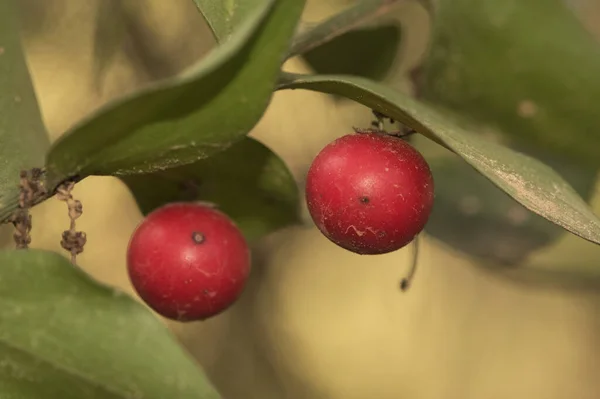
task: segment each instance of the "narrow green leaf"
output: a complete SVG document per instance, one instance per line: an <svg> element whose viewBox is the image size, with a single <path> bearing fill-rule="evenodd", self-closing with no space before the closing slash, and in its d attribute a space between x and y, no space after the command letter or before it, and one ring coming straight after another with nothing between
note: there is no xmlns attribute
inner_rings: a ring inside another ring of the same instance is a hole
<svg viewBox="0 0 600 399"><path fill-rule="evenodd" d="M262 5L266 5L274 2L271 0L223 0L219 1L209 0L193 0L198 9L202 13L218 42L223 42L229 39L237 26L255 9Z"/></svg>
<svg viewBox="0 0 600 399"><path fill-rule="evenodd" d="M225 149L248 133L261 117L269 103L281 63L303 8L304 0L278 0L272 4L267 1L255 9L227 41L181 76L156 84L149 88L109 105L77 125L58 140L51 149L47 158L48 186L52 188L65 178L76 175L81 178L91 175L122 175L153 172L195 162Z"/></svg>
<svg viewBox="0 0 600 399"><path fill-rule="evenodd" d="M18 28L18 8L15 0L0 1L0 209L6 203L18 197L19 172L23 169L43 166L45 153L49 145L49 140L44 127L36 97L30 78L28 68L23 53Z"/></svg>
<svg viewBox="0 0 600 399"><path fill-rule="evenodd" d="M3 397L30 399L44 398L69 399L131 398L162 399L166 398L215 399L220 397L193 361L176 342L164 325L145 308L126 295L97 283L58 254L45 251L26 250L22 251L0 251L0 391Z"/></svg>
<svg viewBox="0 0 600 399"><path fill-rule="evenodd" d="M264 145L250 138L246 138L226 150L196 163L151 174L125 176L122 179L132 191L143 213L147 214L154 209L169 202L182 201L203 201L213 203L235 221L250 242L270 232L299 221L298 189L293 177L282 160Z"/></svg>
<svg viewBox="0 0 600 399"><path fill-rule="evenodd" d="M493 123L518 142L538 146L571 158L585 165L600 166L598 151L600 147L600 115L597 111L596 101L600 96L600 45L585 29L562 0L499 1L495 0L439 0L434 20L434 31L428 55L417 77L420 97L487 124Z"/></svg>
<svg viewBox="0 0 600 399"><path fill-rule="evenodd" d="M311 67L319 74L341 74L361 76L377 80L383 79L393 65L397 55L401 37L401 30L399 24L383 26L350 31L322 45L304 53L304 57Z"/></svg>
<svg viewBox="0 0 600 399"><path fill-rule="evenodd" d="M460 127L449 118L423 103L383 85L359 77L327 75L303 76L284 73L278 89L293 88L302 88L327 93L345 96L383 113L429 137L461 156L464 160L508 194L530 210L573 233L591 242L600 243L600 220L572 187L551 168L535 159L484 139Z"/></svg>
<svg viewBox="0 0 600 399"><path fill-rule="evenodd" d="M522 262L534 251L555 242L566 231L547 220L531 212L506 194L486 178L456 156L450 157L439 157L429 162L434 176L436 193L434 208L426 227L426 232L456 249L473 256L489 259L498 263L515 264ZM541 159L560 173L563 178L573 186L582 198L589 200L593 194L596 180L596 173L548 156L540 157L535 157Z"/></svg>

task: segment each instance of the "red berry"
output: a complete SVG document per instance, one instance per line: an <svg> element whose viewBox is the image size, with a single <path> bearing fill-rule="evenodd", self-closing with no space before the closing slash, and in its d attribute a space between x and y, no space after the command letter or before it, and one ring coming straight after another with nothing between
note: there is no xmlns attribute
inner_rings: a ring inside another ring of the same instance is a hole
<svg viewBox="0 0 600 399"><path fill-rule="evenodd" d="M250 252L244 237L236 226L226 215L207 205L195 203L173 203L154 210L137 227L130 241L127 256L128 271L132 284L142 299L154 310L165 317L180 321L202 320L218 314L232 305L242 292L250 270Z"/></svg>
<svg viewBox="0 0 600 399"><path fill-rule="evenodd" d="M434 185L429 166L420 153L404 140L384 134L369 133L347 135L336 140L324 148L313 161L308 173L306 185L306 198L309 211L317 227L328 239L347 250L360 254L381 254L394 251L410 243L424 227L432 210Z"/></svg>

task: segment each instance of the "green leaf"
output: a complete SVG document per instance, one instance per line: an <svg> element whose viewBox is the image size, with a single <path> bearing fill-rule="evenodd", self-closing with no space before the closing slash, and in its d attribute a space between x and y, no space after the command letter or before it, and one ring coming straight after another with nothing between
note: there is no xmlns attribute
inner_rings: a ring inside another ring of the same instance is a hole
<svg viewBox="0 0 600 399"><path fill-rule="evenodd" d="M274 2L271 0L224 0L219 1L209 0L193 0L197 7L203 15L218 42L223 42L229 39L237 26L255 9L262 4L266 5Z"/></svg>
<svg viewBox="0 0 600 399"><path fill-rule="evenodd" d="M45 153L49 145L49 140L44 127L36 97L22 49L18 28L18 8L15 0L0 1L0 209L6 203L17 198L19 194L19 172L24 169L43 166Z"/></svg>
<svg viewBox="0 0 600 399"><path fill-rule="evenodd" d="M600 46L576 18L562 0L499 1L495 0L440 0L436 10L434 30L429 53L417 78L420 97L487 124L493 123L518 142L538 146L571 158L585 165L600 166L598 151L600 147L600 115L597 111L596 101L600 96Z"/></svg>
<svg viewBox="0 0 600 399"><path fill-rule="evenodd" d="M591 242L600 243L600 220L570 185L549 167L533 158L487 140L463 129L450 118L421 102L378 83L359 77L327 75L303 76L284 73L278 89L293 88L302 88L327 93L341 95L359 102L388 116L414 129L446 147L460 156L474 168L489 179L496 185L527 208L571 232Z"/></svg>
<svg viewBox="0 0 600 399"><path fill-rule="evenodd" d="M436 187L435 204L426 227L426 232L453 247L470 255L487 259L504 264L515 264L523 262L530 253L554 242L563 235L564 230L545 219L529 211L456 156L448 157L443 156L429 161ZM541 157L535 157L544 160L548 165L552 165L576 190L584 198L588 200L593 196L596 178L596 173L547 156Z"/></svg>
<svg viewBox="0 0 600 399"><path fill-rule="evenodd" d="M396 25L383 26L350 31L328 42L305 53L304 57L311 67L319 74L344 74L361 76L379 80L384 78L394 63L398 51L401 35L400 26Z"/></svg>
<svg viewBox="0 0 600 399"><path fill-rule="evenodd" d="M132 191L144 215L166 203L180 201L201 201L213 203L235 221L250 242L274 230L299 221L298 190L293 177L282 160L264 145L250 138L246 138L228 149L202 161L192 164L151 174L126 176L122 179Z"/></svg>
<svg viewBox="0 0 600 399"><path fill-rule="evenodd" d="M144 307L126 295L97 283L58 254L45 251L24 250L20 251L0 251L0 387L3 397L30 399L44 398L77 399L131 398L162 399L166 398L215 399L220 397L193 361L176 342L165 326Z"/></svg>
<svg viewBox="0 0 600 399"><path fill-rule="evenodd" d="M225 149L248 133L261 117L269 103L282 61L303 8L304 0L280 0L273 2L265 2L255 9L234 33L231 39L219 46L196 65L179 77L158 83L142 91L109 105L77 125L54 144L47 157L48 186L52 188L66 178L77 175L80 179L90 175L122 175L153 172L195 162Z"/></svg>

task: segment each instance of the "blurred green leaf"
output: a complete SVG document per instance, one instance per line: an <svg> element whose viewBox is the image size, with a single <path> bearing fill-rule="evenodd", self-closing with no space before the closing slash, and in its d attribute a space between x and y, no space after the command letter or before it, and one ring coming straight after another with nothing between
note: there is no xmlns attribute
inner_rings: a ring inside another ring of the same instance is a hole
<svg viewBox="0 0 600 399"><path fill-rule="evenodd" d="M14 230L12 225L8 224L0 224L0 248L8 248L7 246L10 241L11 241L13 230Z"/></svg>
<svg viewBox="0 0 600 399"><path fill-rule="evenodd" d="M555 241L564 234L564 230L545 219L531 212L510 197L473 168L456 156L435 158L429 162L434 176L436 193L434 208L426 227L426 232L432 236L459 250L474 256L492 260L504 264L516 264L524 261L531 252ZM537 158L552 166L585 199L589 200L593 194L596 180L596 173L547 156L542 157L538 154Z"/></svg>
<svg viewBox="0 0 600 399"><path fill-rule="evenodd" d="M474 168L489 179L496 185L527 208L571 232L591 242L600 243L600 220L573 188L551 168L535 159L484 139L458 126L453 120L425 104L381 84L360 77L328 75L305 76L283 73L278 89L292 88L300 88L344 96L354 100L393 118L425 135L459 155Z"/></svg>
<svg viewBox="0 0 600 399"><path fill-rule="evenodd" d="M367 24L384 17L395 7L399 5L404 0L358 0L355 5L344 10L336 14L323 22L296 35L289 52L288 57L304 54L333 40L357 28L363 27Z"/></svg>
<svg viewBox="0 0 600 399"><path fill-rule="evenodd" d="M0 208L10 201L15 201L19 194L19 172L24 169L43 166L45 153L50 143L41 116L36 97L22 49L18 27L19 18L17 5L15 0L0 1Z"/></svg>
<svg viewBox="0 0 600 399"><path fill-rule="evenodd" d="M166 398L215 399L220 397L193 361L176 342L165 326L143 306L124 294L97 283L57 253L33 250L0 251L0 359L0 391L3 397L30 399L45 398L70 399L131 398L162 399Z"/></svg>
<svg viewBox="0 0 600 399"><path fill-rule="evenodd" d="M274 2L273 0L225 0L221 1L209 0L193 0L200 12L202 13L218 42L223 42L229 39L237 26L246 19L249 14L259 7L264 7L268 6Z"/></svg>
<svg viewBox="0 0 600 399"><path fill-rule="evenodd" d="M156 28L148 20L146 3L136 0L105 0L97 3L96 9L95 27L93 41L95 90L102 91L102 82L111 64L119 54L124 55L135 69L138 75L144 76L153 81L170 77L178 73L180 69L177 63L173 61L172 57L166 56L156 44Z"/></svg>
<svg viewBox="0 0 600 399"><path fill-rule="evenodd" d="M94 64L95 74L95 83L98 89L108 67L122 48L123 41L126 35L126 26L130 21L128 13L124 10L125 4L129 4L129 0L106 0L98 3L97 8L93 41Z"/></svg>
<svg viewBox="0 0 600 399"><path fill-rule="evenodd" d="M196 163L151 174L126 176L122 179L132 191L144 215L166 203L178 201L203 201L213 203L235 221L250 242L272 231L300 221L299 210L298 191L295 181L282 160L267 147L251 138L246 138L226 150Z"/></svg>
<svg viewBox="0 0 600 399"><path fill-rule="evenodd" d="M417 76L418 93L422 98L484 123L496 125L518 142L542 147L591 166L600 166L598 151L600 147L600 115L597 111L596 101L600 96L600 46L585 29L562 0L499 1L495 0L439 0L434 19L434 31L428 56Z"/></svg>
<svg viewBox="0 0 600 399"><path fill-rule="evenodd" d="M91 175L122 175L153 172L195 162L225 149L248 133L259 120L269 103L282 60L303 8L304 0L281 0L256 8L234 33L231 39L219 46L203 60L179 77L164 81L109 105L77 125L58 140L51 149L47 158L48 186L53 187L66 178L76 175L81 178Z"/></svg>
<svg viewBox="0 0 600 399"><path fill-rule="evenodd" d="M400 25L390 25L350 31L328 42L305 53L304 57L311 67L319 74L344 74L361 76L379 80L383 79L392 66L397 55L401 36Z"/></svg>

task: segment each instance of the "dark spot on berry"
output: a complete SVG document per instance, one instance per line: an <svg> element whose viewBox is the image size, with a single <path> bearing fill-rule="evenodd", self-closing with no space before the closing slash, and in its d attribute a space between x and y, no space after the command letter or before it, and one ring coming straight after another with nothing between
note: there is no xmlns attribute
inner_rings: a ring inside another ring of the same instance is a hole
<svg viewBox="0 0 600 399"><path fill-rule="evenodd" d="M364 204L368 204L370 201L370 200L367 196L363 196L359 198L359 201Z"/></svg>
<svg viewBox="0 0 600 399"><path fill-rule="evenodd" d="M193 232L191 237L192 237L193 242L196 244L200 244L204 242L205 240L205 236L201 233L197 232Z"/></svg>

